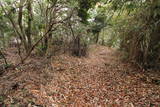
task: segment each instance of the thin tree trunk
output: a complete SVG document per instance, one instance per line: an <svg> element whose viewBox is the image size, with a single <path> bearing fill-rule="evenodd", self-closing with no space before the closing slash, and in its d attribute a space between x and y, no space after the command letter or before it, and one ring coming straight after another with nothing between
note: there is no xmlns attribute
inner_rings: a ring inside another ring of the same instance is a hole
<svg viewBox="0 0 160 107"><path fill-rule="evenodd" d="M96 44L97 44L99 40L99 33L97 33L96 36L96 42L95 40Z"/></svg>
<svg viewBox="0 0 160 107"><path fill-rule="evenodd" d="M28 46L26 39L26 37L24 29L22 24L23 18L23 7L24 1L22 0L20 0L20 4L18 16L18 23L21 33L21 39L25 49L26 53L29 51Z"/></svg>
<svg viewBox="0 0 160 107"><path fill-rule="evenodd" d="M29 50L32 45L31 35L32 31L32 9L31 0L28 0L28 7L27 5L28 13L28 25L27 32L26 36L27 34L28 44L28 48Z"/></svg>
<svg viewBox="0 0 160 107"><path fill-rule="evenodd" d="M0 34L1 34L3 40L2 41L3 45L2 43L2 46L4 49L6 44L4 43L6 43L5 40L4 33L3 30Z"/></svg>
<svg viewBox="0 0 160 107"><path fill-rule="evenodd" d="M46 49L46 53L49 57L51 54L54 54L52 53L53 51L52 47L53 49L52 44L52 33L51 31L48 35L47 40L48 38L47 50Z"/></svg>
<svg viewBox="0 0 160 107"><path fill-rule="evenodd" d="M12 18L7 12L1 2L0 3L0 7L1 5L2 9L7 17L10 21L14 30L14 31L18 37L19 37L22 42L23 40L22 35L18 29L18 26L17 28L16 24Z"/></svg>
<svg viewBox="0 0 160 107"><path fill-rule="evenodd" d="M48 38L44 38L44 42L45 52L48 47Z"/></svg>

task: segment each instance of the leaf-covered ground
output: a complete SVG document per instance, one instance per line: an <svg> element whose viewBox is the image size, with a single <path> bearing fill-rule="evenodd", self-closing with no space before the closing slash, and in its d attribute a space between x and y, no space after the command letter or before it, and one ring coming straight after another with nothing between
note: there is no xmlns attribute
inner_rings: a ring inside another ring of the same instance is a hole
<svg viewBox="0 0 160 107"><path fill-rule="evenodd" d="M111 48L100 46L91 46L88 57L84 58L80 58L72 57L68 55L63 55L55 56L51 59L51 63L42 58L30 59L27 65L17 69L8 71L1 75L0 80L0 105L9 105L27 107L90 107L160 107L160 85L155 81L160 79L158 72L153 71L153 73L138 69L137 67L132 64L122 61L122 57L120 53Z"/></svg>

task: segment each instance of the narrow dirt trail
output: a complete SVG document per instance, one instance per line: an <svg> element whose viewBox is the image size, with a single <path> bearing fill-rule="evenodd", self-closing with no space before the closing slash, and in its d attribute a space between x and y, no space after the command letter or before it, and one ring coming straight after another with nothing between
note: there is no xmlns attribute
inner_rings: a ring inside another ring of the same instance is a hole
<svg viewBox="0 0 160 107"><path fill-rule="evenodd" d="M84 58L80 58L74 57L67 55L62 55L54 56L50 62L42 57L34 57L29 59L27 64L22 66L14 70L10 70L6 72L0 76L0 107L4 104L9 106L10 104L14 107L160 107L160 86L152 83L151 74L147 77L145 72L130 64L121 60L121 53L113 49L107 47L101 46L91 46L90 48L88 57ZM9 54L8 59L16 61L17 57L14 58L13 55ZM158 79L160 81L160 77L155 73Z"/></svg>
<svg viewBox="0 0 160 107"><path fill-rule="evenodd" d="M59 57L53 59L53 64L52 62L53 69L55 72L51 75L54 75L52 81L47 83L46 85L41 85L39 90L30 90L31 93L37 98L36 103L49 107L160 107L160 86L152 84L147 81L143 81L144 76L140 73L141 71L131 65L127 63L123 63L120 59L120 54L114 50L106 47L98 46L92 46L90 54L88 58L79 58L71 57L63 55ZM50 72L52 71L47 71Z"/></svg>

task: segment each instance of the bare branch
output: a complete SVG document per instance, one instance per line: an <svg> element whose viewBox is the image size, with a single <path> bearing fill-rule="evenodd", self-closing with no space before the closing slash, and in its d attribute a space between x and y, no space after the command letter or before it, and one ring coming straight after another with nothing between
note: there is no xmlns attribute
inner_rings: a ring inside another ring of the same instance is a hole
<svg viewBox="0 0 160 107"><path fill-rule="evenodd" d="M18 37L19 36L21 39L21 35L17 28L17 27L14 21L8 14L1 2L0 1L0 6L1 6L3 11L7 17L10 21L13 27L14 31Z"/></svg>
<svg viewBox="0 0 160 107"><path fill-rule="evenodd" d="M27 59L31 54L32 52L35 48L43 39L48 37L48 33L52 32L56 30L56 28L53 29L53 25L63 23L65 23L63 22L69 20L72 16L73 12L70 13L72 14L68 17L62 20L57 22L53 22L49 27L48 31L34 44L24 59L22 59L23 64L25 61L26 59L27 61ZM20 62L17 66L21 64Z"/></svg>

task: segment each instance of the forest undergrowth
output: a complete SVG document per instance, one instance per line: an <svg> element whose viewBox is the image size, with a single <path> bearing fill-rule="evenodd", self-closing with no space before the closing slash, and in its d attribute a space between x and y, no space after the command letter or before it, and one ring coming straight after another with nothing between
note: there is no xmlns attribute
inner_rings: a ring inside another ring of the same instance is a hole
<svg viewBox="0 0 160 107"><path fill-rule="evenodd" d="M87 57L79 58L67 55L63 55L53 56L50 60L46 58L36 57L34 56L27 60L26 64L19 67L13 70L11 69L1 74L0 79L0 107L4 106L23 107L160 107L160 84L155 81L160 79L160 74L157 72L148 72L142 69L139 69L137 66L130 63L122 60L122 54L114 49L103 46L94 45L90 47L89 51L89 55ZM17 56L14 55L14 49L10 49L6 54L7 58L14 63L18 63L16 61Z"/></svg>

